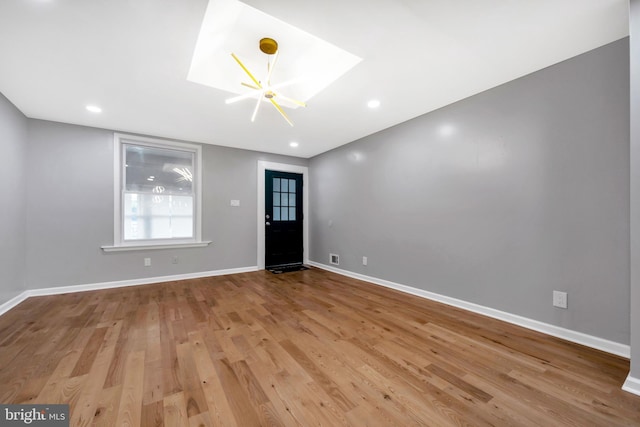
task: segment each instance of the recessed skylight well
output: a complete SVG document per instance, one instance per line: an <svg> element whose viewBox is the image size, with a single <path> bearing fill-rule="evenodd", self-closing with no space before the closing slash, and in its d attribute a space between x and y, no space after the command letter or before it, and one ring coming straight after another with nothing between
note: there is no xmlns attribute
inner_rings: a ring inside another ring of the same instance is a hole
<svg viewBox="0 0 640 427"><path fill-rule="evenodd" d="M209 2L202 24L188 75L187 80L236 94L244 94L249 90L239 83L248 79L231 55L233 52L250 70L267 71L264 58L257 48L258 41L266 36L277 40L281 51L273 77L274 81L281 82L295 80L296 82L287 86L287 96L305 102L324 89L360 62L361 58L300 29L236 0L216 0ZM299 106L295 104L284 105L293 109Z"/></svg>
<svg viewBox="0 0 640 427"><path fill-rule="evenodd" d="M102 108L98 107L100 106L92 105L86 105L86 110L90 112L95 113L97 114L102 112Z"/></svg>

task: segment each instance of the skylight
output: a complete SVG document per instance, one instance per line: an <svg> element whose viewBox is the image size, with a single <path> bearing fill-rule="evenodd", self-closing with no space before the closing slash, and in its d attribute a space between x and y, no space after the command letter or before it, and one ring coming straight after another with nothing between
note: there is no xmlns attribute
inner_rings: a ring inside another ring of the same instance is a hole
<svg viewBox="0 0 640 427"><path fill-rule="evenodd" d="M264 56L258 48L259 40L264 37L270 37L278 40L280 53L277 68L274 72L274 80L281 81L298 80L287 88L288 96L305 102L320 92L360 62L360 58L317 37L236 0L217 0L209 2L198 37L187 80L236 94L244 94L248 89L241 85L247 78L231 56L233 51L250 70L267 71ZM298 108L294 104L289 108Z"/></svg>

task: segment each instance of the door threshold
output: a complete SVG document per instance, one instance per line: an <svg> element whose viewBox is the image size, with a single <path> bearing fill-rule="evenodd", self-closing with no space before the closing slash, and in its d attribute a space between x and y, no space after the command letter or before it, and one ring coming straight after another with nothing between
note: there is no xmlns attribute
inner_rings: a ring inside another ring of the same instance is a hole
<svg viewBox="0 0 640 427"><path fill-rule="evenodd" d="M299 265L292 265L276 266L268 267L267 270L274 274L280 274L290 272L307 270L310 268L306 266L301 264L297 264Z"/></svg>

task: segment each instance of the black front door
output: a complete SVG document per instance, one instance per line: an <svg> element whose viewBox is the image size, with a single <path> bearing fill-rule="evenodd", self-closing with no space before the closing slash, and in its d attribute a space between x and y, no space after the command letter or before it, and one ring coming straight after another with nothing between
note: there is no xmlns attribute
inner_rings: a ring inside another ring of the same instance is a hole
<svg viewBox="0 0 640 427"><path fill-rule="evenodd" d="M301 174L265 170L265 268L272 268L277 266L298 265L303 263L303 223L302 192L303 182Z"/></svg>

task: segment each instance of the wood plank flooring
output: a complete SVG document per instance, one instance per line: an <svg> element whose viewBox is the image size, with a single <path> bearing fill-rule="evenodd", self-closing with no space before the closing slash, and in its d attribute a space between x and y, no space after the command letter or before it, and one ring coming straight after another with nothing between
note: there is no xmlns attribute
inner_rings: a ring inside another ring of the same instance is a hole
<svg viewBox="0 0 640 427"><path fill-rule="evenodd" d="M620 390L629 369L629 361L485 317L316 269L278 275L262 271L251 273L115 289L31 298L0 317L0 403L69 403L72 426L241 426L404 426L421 425L444 426L595 426L640 425L640 398Z"/></svg>

